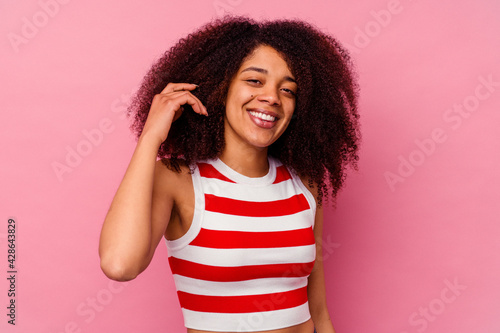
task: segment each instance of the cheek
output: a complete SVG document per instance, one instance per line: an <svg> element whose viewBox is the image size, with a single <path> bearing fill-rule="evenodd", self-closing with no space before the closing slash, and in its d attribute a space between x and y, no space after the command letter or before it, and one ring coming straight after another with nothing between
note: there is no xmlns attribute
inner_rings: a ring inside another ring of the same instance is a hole
<svg viewBox="0 0 500 333"><path fill-rule="evenodd" d="M293 101L289 101L291 102L286 106L286 113L290 118L295 112L295 110L296 104L294 100Z"/></svg>
<svg viewBox="0 0 500 333"><path fill-rule="evenodd" d="M238 89L238 90L234 92L229 95L226 101L226 105L230 106L233 108L240 108L247 104L252 98L250 93L248 93L241 89Z"/></svg>

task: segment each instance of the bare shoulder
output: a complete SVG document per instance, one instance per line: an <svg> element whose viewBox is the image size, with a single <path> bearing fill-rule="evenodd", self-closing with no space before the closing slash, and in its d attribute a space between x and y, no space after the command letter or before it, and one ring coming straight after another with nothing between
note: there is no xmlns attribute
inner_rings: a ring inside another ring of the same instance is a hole
<svg viewBox="0 0 500 333"><path fill-rule="evenodd" d="M167 160L158 160L155 166L155 170L153 190L153 217L168 221L176 217L177 207L190 203L193 196L192 182L190 168L184 163L180 162L177 169Z"/></svg>
<svg viewBox="0 0 500 333"><path fill-rule="evenodd" d="M181 189L186 188L182 185L188 185L191 181L191 174L189 166L181 160L179 162L178 168L174 167L170 160L166 159L156 161L155 174L154 186L161 192L170 194L173 198Z"/></svg>
<svg viewBox="0 0 500 333"><path fill-rule="evenodd" d="M318 187L316 183L310 180L308 177L300 176L300 178L305 187L310 191L316 200L317 200L318 191Z"/></svg>
<svg viewBox="0 0 500 333"><path fill-rule="evenodd" d="M187 164L182 161L176 167L168 160L159 160L156 165L154 190L153 193L153 220L158 220L162 223L168 221L164 234L166 239L177 239L186 233L190 226L193 218L195 201L191 170Z"/></svg>

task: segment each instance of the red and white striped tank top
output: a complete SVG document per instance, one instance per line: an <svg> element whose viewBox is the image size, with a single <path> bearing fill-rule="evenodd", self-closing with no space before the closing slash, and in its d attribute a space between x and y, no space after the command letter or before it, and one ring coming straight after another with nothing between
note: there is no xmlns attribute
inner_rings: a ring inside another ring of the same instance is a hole
<svg viewBox="0 0 500 333"><path fill-rule="evenodd" d="M268 175L258 178L246 177L231 169L219 159L198 163L192 175L195 197L194 217L190 229L181 238L167 242L169 260L184 318L185 326L194 329L225 332L250 332L283 328L303 323L310 318L307 294L307 279L311 272L315 261L315 241L313 231L316 206L315 199L294 173L289 171L277 160L270 158Z"/></svg>

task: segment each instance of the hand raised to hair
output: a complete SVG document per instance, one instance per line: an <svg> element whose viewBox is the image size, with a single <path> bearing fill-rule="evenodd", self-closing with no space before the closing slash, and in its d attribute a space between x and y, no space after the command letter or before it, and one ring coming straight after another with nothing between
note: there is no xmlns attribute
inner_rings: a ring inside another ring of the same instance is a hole
<svg viewBox="0 0 500 333"><path fill-rule="evenodd" d="M159 146L166 139L172 123L179 118L183 111L183 105L189 104L196 113L208 116L206 108L197 97L190 92L198 87L198 85L186 83L169 83L160 94L155 95L145 124L141 136L142 137L148 136L151 140L157 140Z"/></svg>

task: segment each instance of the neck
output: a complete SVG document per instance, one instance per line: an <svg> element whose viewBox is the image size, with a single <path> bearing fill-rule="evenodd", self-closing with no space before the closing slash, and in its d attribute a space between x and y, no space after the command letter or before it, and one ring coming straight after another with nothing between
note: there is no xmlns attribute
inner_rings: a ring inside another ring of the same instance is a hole
<svg viewBox="0 0 500 333"><path fill-rule="evenodd" d="M241 149L241 147L235 147L230 145L226 145L219 159L232 169L241 174L248 177L263 177L269 172L269 166L267 152L267 147L257 149L253 147L251 148Z"/></svg>

